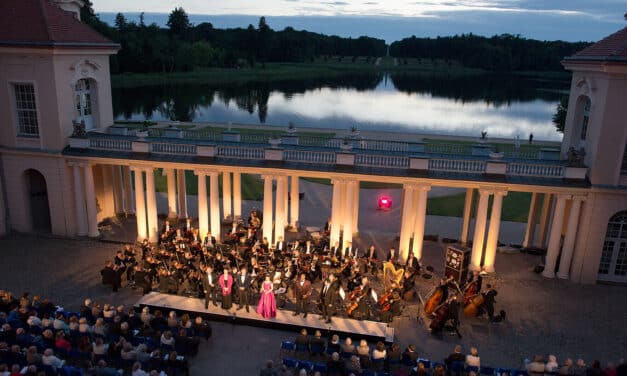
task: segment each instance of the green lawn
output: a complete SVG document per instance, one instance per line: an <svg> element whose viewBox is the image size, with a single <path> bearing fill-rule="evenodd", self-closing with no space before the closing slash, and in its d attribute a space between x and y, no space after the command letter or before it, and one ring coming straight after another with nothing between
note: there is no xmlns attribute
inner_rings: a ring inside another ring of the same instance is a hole
<svg viewBox="0 0 627 376"><path fill-rule="evenodd" d="M531 200L531 193L523 192L509 192L504 198L503 203L502 216L502 220L506 221L521 222L526 222ZM441 197L428 198L427 213L431 215L462 217L465 198L465 193L462 193L454 195ZM474 216L479 195L475 192L473 199L473 216ZM490 212L492 205L492 201L489 202L488 212Z"/></svg>
<svg viewBox="0 0 627 376"><path fill-rule="evenodd" d="M241 174L241 180L242 200L256 200L258 201L263 199L263 182L258 175L245 174ZM186 192L190 195L197 195L198 191L198 178L193 171L186 170ZM155 171L155 187L157 192L167 192L167 181L166 177L162 175L160 168ZM220 175L218 179L220 198L222 195L222 176ZM210 179L207 177L207 191L209 194L210 184Z"/></svg>

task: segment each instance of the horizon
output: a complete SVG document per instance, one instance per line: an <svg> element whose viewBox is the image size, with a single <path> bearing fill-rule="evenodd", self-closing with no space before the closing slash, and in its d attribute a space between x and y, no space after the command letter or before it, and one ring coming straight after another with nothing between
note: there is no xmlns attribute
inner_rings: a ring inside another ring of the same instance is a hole
<svg viewBox="0 0 627 376"><path fill-rule="evenodd" d="M129 4L119 0L94 0L94 9L102 20L112 25L116 13L121 12L131 21L138 21L139 15L144 10L146 24L154 23L165 28L168 14L177 6L183 7L194 25L204 22L211 22L215 28L245 28L250 24L256 26L260 17L264 16L271 29L280 31L289 25L297 30L305 30L322 34L356 38L360 36L366 36L383 39L388 43L413 36L420 37L450 36L470 33L487 37L504 34L519 35L524 38L549 41L560 40L571 42L586 41L596 41L625 27L624 2L617 0L600 0L593 3L583 0L568 1L514 0L451 1L447 0L387 0L383 9L381 4L375 1L353 1L269 0L262 2L247 0L233 0L226 5L212 1L180 0L174 5L164 1L150 2L139 0Z"/></svg>

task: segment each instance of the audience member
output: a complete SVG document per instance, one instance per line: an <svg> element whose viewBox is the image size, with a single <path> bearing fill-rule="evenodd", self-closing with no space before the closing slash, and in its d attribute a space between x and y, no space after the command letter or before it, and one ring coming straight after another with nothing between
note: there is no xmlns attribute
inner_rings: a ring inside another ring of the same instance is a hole
<svg viewBox="0 0 627 376"><path fill-rule="evenodd" d="M466 357L465 362L467 366L478 367L479 369L480 365L480 358L478 354L478 351L476 347L472 347L470 348L470 352Z"/></svg>

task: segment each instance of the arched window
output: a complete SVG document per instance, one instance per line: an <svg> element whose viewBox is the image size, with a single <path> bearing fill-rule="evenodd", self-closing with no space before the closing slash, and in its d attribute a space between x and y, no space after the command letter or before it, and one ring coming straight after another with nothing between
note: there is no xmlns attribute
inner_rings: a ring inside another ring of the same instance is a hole
<svg viewBox="0 0 627 376"><path fill-rule="evenodd" d="M583 105L583 109L581 121L581 125L580 140L585 142L586 138L589 120L591 104L589 97L584 97Z"/></svg>
<svg viewBox="0 0 627 376"><path fill-rule="evenodd" d="M627 281L627 210L616 213L616 214L610 218L607 229L606 236L603 246L602 254L599 269L599 280L618 281L622 282Z"/></svg>
<svg viewBox="0 0 627 376"><path fill-rule="evenodd" d="M94 129L94 113L96 86L94 80L88 79L81 79L76 82L74 88L76 113L78 122L84 121L86 130Z"/></svg>

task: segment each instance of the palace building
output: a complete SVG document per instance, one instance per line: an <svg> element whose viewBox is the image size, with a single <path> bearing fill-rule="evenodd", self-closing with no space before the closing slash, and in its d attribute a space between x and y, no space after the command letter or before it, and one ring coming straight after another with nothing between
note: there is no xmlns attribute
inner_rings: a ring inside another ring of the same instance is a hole
<svg viewBox="0 0 627 376"><path fill-rule="evenodd" d="M305 136L287 129L280 138L240 133L236 129L220 132L198 125L178 128L176 123L143 127L113 124L109 58L121 48L80 21L81 0L5 0L0 15L0 170L0 236L9 232L44 233L65 237L99 237L98 222L118 214L133 215L137 221L137 239L158 240L159 214L181 218L188 217L185 171L193 171L198 177L198 228L203 237L208 231L219 240L222 222L242 216L241 173L261 175L264 183L262 232L272 242L284 235L285 229L299 225L299 177L327 178L333 181L330 242L349 242L356 231L359 212L359 182L366 181L402 184L403 192L399 250L405 255L410 251L421 259L429 191L435 186L465 188L467 196L459 242L472 245L471 269L493 272L497 253L503 198L510 192L530 192L532 196L523 247L547 248L543 277L569 279L575 283L627 282L627 27L572 56L565 57L562 65L573 73L567 118L561 150L546 148L534 153L495 153L482 143L462 151L443 147L435 151L421 143L399 140L375 140L355 134L345 139ZM155 171L162 171L167 180L168 213L158 213L155 189ZM470 233L472 196L476 189L479 195L474 230ZM217 180L221 174L222 198Z"/></svg>

